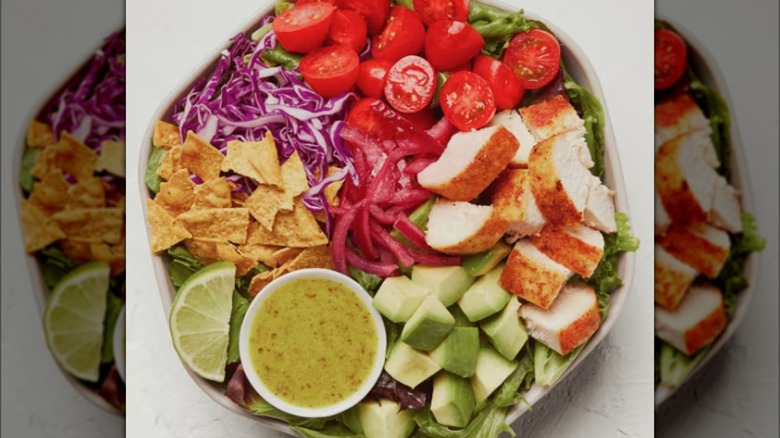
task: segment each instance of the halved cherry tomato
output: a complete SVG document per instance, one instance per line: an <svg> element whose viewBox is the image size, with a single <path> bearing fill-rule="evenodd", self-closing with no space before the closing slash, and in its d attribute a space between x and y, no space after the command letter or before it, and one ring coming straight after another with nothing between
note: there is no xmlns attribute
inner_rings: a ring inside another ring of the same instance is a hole
<svg viewBox="0 0 780 438"><path fill-rule="evenodd" d="M446 19L458 21L466 21L469 14L469 6L470 0L414 0L413 5L415 12L417 12L423 22L427 25L439 20Z"/></svg>
<svg viewBox="0 0 780 438"><path fill-rule="evenodd" d="M285 50L295 53L307 53L321 47L328 33L336 7L324 2L316 2L297 6L283 13L274 19L272 26L274 32L279 42Z"/></svg>
<svg viewBox="0 0 780 438"><path fill-rule="evenodd" d="M357 12L366 20L368 27L368 31L370 35L375 35L381 32L387 19L390 10L391 0L336 0L336 6L342 10L353 10Z"/></svg>
<svg viewBox="0 0 780 438"><path fill-rule="evenodd" d="M337 1L333 0L298 0L295 2L295 6L299 6L311 3L314 3L323 2L335 5Z"/></svg>
<svg viewBox="0 0 780 438"><path fill-rule="evenodd" d="M495 103L498 109L509 109L514 108L519 105L525 91L520 80L508 66L500 61L485 55L478 55L474 61L473 72L484 79L489 83L494 95Z"/></svg>
<svg viewBox="0 0 780 438"><path fill-rule="evenodd" d="M396 62L390 70L387 76L387 81L384 92L388 102L393 108L402 113L413 113L421 110L429 105L436 90L437 80L436 72L428 61L416 55L409 55Z"/></svg>
<svg viewBox="0 0 780 438"><path fill-rule="evenodd" d="M485 43L480 33L469 24L461 21L439 20L429 26L425 39L425 54L429 62L438 70L448 71L467 62L480 53Z"/></svg>
<svg viewBox="0 0 780 438"><path fill-rule="evenodd" d="M676 33L668 29L656 29L654 36L655 53L654 56L654 81L656 90L660 90L668 88L678 81L682 77L685 72L687 63L687 50L686 45L682 38Z"/></svg>
<svg viewBox="0 0 780 438"><path fill-rule="evenodd" d="M561 55L560 46L556 38L549 32L539 29L533 29L527 32L518 33L511 41L504 56L504 61L517 75L526 89L539 89L553 80L560 69L560 61Z"/></svg>
<svg viewBox="0 0 780 438"><path fill-rule="evenodd" d="M333 20L326 41L327 44L342 44L353 48L356 52L360 53L366 45L367 39L367 26L365 21L357 12L350 10L338 10L334 12Z"/></svg>
<svg viewBox="0 0 780 438"><path fill-rule="evenodd" d="M304 56L300 63L300 70L307 83L318 93L324 97L329 98L351 89L355 83L358 73L359 59L357 54L352 48L341 45L335 45L318 49Z"/></svg>
<svg viewBox="0 0 780 438"><path fill-rule="evenodd" d="M370 97L379 98L383 96L388 73L394 64L393 62L388 60L371 59L360 63L357 81L356 85L363 95Z"/></svg>
<svg viewBox="0 0 780 438"><path fill-rule="evenodd" d="M390 60L394 62L408 55L415 55L422 51L425 39L425 28L416 13L403 6L396 6L391 9L390 15L382 32L374 39L372 47L372 54L374 58Z"/></svg>
<svg viewBox="0 0 780 438"><path fill-rule="evenodd" d="M382 114L385 111L392 111L385 103L376 98L364 98L357 102L349 111L346 118L346 124L351 126L368 136L377 139L382 139L393 138L394 132L394 128Z"/></svg>
<svg viewBox="0 0 780 438"><path fill-rule="evenodd" d="M462 71L454 74L444 83L440 95L440 105L447 119L458 128L463 131L478 129L486 125L495 115L496 107L493 93L488 82L473 72Z"/></svg>
<svg viewBox="0 0 780 438"><path fill-rule="evenodd" d="M410 121L417 130L424 131L429 129L438 121L438 117L435 109L431 108L427 108L420 111L414 113L404 114L403 115L406 119Z"/></svg>

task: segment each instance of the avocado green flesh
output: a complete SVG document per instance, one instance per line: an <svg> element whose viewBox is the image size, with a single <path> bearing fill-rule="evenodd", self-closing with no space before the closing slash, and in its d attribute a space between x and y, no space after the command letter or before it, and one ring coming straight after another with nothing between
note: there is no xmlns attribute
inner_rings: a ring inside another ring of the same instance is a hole
<svg viewBox="0 0 780 438"><path fill-rule="evenodd" d="M357 407L357 415L365 438L408 438L416 427L412 417L412 411L406 410L402 411L399 403L389 400L384 399L380 400L361 402Z"/></svg>
<svg viewBox="0 0 780 438"><path fill-rule="evenodd" d="M480 347L479 329L475 327L455 327L445 340L435 349L430 352L430 357L445 370L458 376L463 377L469 377L474 374L476 367L477 359Z"/></svg>
<svg viewBox="0 0 780 438"><path fill-rule="evenodd" d="M469 422L475 407L475 398L470 384L468 380L458 376L443 371L434 378L432 399L431 402L431 412L438 423L447 426L462 428L466 426Z"/></svg>
<svg viewBox="0 0 780 438"><path fill-rule="evenodd" d="M528 339L528 334L518 315L520 304L516 298L512 298L501 312L493 316L482 321L480 325L483 331L487 336L494 348L503 356L507 359L512 360L516 357Z"/></svg>
<svg viewBox="0 0 780 438"><path fill-rule="evenodd" d="M455 325L455 321L441 302L435 296L427 296L409 320L405 325L401 334L400 340L405 343L415 348L426 351L434 350L447 336Z"/></svg>
<svg viewBox="0 0 780 438"><path fill-rule="evenodd" d="M384 316L391 321L398 323L408 321L429 293L428 289L415 283L403 276L388 278L384 281L372 301L372 305Z"/></svg>
<svg viewBox="0 0 780 438"><path fill-rule="evenodd" d="M474 393L475 401L478 405L487 399L514 371L519 365L517 362L509 361L491 347L483 346L479 352L475 373L470 379L471 386Z"/></svg>
<svg viewBox="0 0 780 438"><path fill-rule="evenodd" d="M511 247L502 241L500 241L491 248L481 253L465 256L463 259L462 266L468 274L474 277L485 275L498 265L502 260L508 256L511 251Z"/></svg>
<svg viewBox="0 0 780 438"><path fill-rule="evenodd" d="M458 304L463 312L471 322L479 321L492 315L502 310L506 305L512 296L499 285L498 281L503 271L503 265L495 268L477 280L464 294L458 302Z"/></svg>
<svg viewBox="0 0 780 438"><path fill-rule="evenodd" d="M448 307L457 302L463 294L474 281L474 277L468 274L464 268L460 266L425 266L415 265L412 271L412 281L415 283L428 289L432 295L436 296L444 305Z"/></svg>
<svg viewBox="0 0 780 438"><path fill-rule="evenodd" d="M402 342L397 342L394 346L385 364L385 371L396 380L410 388L414 388L441 369L439 365L425 353L415 349L408 345Z"/></svg>

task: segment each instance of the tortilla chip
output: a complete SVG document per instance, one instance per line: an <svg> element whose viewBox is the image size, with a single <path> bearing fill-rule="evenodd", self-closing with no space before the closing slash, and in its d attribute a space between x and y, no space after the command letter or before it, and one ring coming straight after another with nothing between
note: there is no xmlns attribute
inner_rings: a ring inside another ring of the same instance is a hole
<svg viewBox="0 0 780 438"><path fill-rule="evenodd" d="M190 179L189 172L185 169L180 169L166 182L160 183L160 190L153 201L167 210L171 215L175 217L187 211L189 211L195 199L194 184Z"/></svg>
<svg viewBox="0 0 780 438"><path fill-rule="evenodd" d="M245 242L247 238L247 232L249 224L249 214L247 209L239 208L223 208L221 209L214 209L192 210L182 214L177 218L186 229L196 238L201 240L221 242L229 241L237 244L241 244Z"/></svg>
<svg viewBox="0 0 780 438"><path fill-rule="evenodd" d="M37 207L46 215L50 216L59 211L63 210L68 202L68 197L69 185L65 180L62 171L58 169L53 169L39 182L34 185L33 190L29 198L29 202Z"/></svg>
<svg viewBox="0 0 780 438"><path fill-rule="evenodd" d="M199 209L228 208L232 206L231 189L230 185L224 177L220 177L207 181L202 184L196 185L194 191L194 201L191 208L194 210Z"/></svg>
<svg viewBox="0 0 780 438"><path fill-rule="evenodd" d="M93 243L89 242L72 240L67 238L61 240L59 243L59 247L66 256L71 259L77 264L81 264L92 260L92 247Z"/></svg>
<svg viewBox="0 0 780 438"><path fill-rule="evenodd" d="M240 253L237 251L235 246L229 243L218 243L217 248L218 260L229 261L235 264L237 269L236 274L238 276L244 276L258 264L257 260Z"/></svg>
<svg viewBox="0 0 780 438"><path fill-rule="evenodd" d="M150 199L147 199L147 220L149 225L151 244L151 248L154 253L158 253L186 239L193 237L177 219L170 215L166 210Z"/></svg>
<svg viewBox="0 0 780 438"><path fill-rule="evenodd" d="M191 131L188 131L186 139L182 146L181 153L181 165L185 167L200 177L204 182L218 177L225 157L214 147Z"/></svg>
<svg viewBox="0 0 780 438"><path fill-rule="evenodd" d="M51 127L48 124L33 120L28 126L26 137L26 144L31 147L42 148L52 144L54 140L53 132Z"/></svg>
<svg viewBox="0 0 780 438"><path fill-rule="evenodd" d="M160 147L167 150L175 146L182 144L177 126L173 124L158 120L155 125L152 142L154 146Z"/></svg>
<svg viewBox="0 0 780 438"><path fill-rule="evenodd" d="M22 198L21 205L21 219L25 243L25 248L28 253L33 253L43 248L56 241L65 237L64 233L53 220L48 217L38 208L27 200Z"/></svg>
<svg viewBox="0 0 780 438"><path fill-rule="evenodd" d="M213 263L219 260L218 257L217 248L218 242L211 241L207 241L192 238L184 240L183 242L188 251L198 260L205 265Z"/></svg>
<svg viewBox="0 0 780 438"><path fill-rule="evenodd" d="M334 270L335 268L331 252L329 246L324 245L305 249L287 265L287 269L291 272L297 270L303 269L318 268Z"/></svg>
<svg viewBox="0 0 780 438"><path fill-rule="evenodd" d="M228 144L227 155L222 164L222 171L232 171L236 173L253 179L262 184L268 184L280 188L284 185L276 145L271 133L267 132L263 142L248 142L232 141Z"/></svg>
<svg viewBox="0 0 780 438"><path fill-rule="evenodd" d="M308 190L309 186L305 168L296 150L282 166L282 178L284 182L284 196L283 201L280 205L280 210L285 211L293 211L293 199Z"/></svg>
<svg viewBox="0 0 780 438"><path fill-rule="evenodd" d="M274 222L284 200L284 191L267 185L261 185L248 197L244 203L244 207L248 209L257 222L261 224L268 231L273 230Z"/></svg>
<svg viewBox="0 0 780 438"><path fill-rule="evenodd" d="M276 246L247 243L238 246L237 250L240 254L244 255L264 264L269 267L273 268L281 264L274 255L280 249ZM253 225L256 226L258 225L255 223L250 224L250 230Z"/></svg>
<svg viewBox="0 0 780 438"><path fill-rule="evenodd" d="M255 297L262 289L275 279L274 276L273 271L268 271L255 275L252 279L248 291L251 297Z"/></svg>
<svg viewBox="0 0 780 438"><path fill-rule="evenodd" d="M249 196L246 193L242 192L232 192L231 195L232 206L237 207L245 207L245 203Z"/></svg>
<svg viewBox="0 0 780 438"><path fill-rule="evenodd" d="M83 208L63 210L51 217L69 238L75 240L93 242L119 243L122 239L124 234L124 211L117 208Z"/></svg>
<svg viewBox="0 0 780 438"><path fill-rule="evenodd" d="M281 248L274 252L274 257L277 261L279 265L284 265L290 262L296 258L304 249L298 248Z"/></svg>
<svg viewBox="0 0 780 438"><path fill-rule="evenodd" d="M303 204L300 197L295 199L293 212L280 212L277 216L272 232L268 232L263 226L257 226L249 231L247 241L256 244L271 245L298 248L305 248L329 244L328 240L312 214Z"/></svg>
<svg viewBox="0 0 780 438"><path fill-rule="evenodd" d="M170 150L166 151L157 170L157 175L166 180L169 180L175 172L184 168L181 162L182 150L182 146L173 146Z"/></svg>
<svg viewBox="0 0 780 438"><path fill-rule="evenodd" d="M125 260L124 253L118 254L113 251L113 247L103 243L90 243L91 260L104 262L108 263L111 268L111 275L118 275L125 270Z"/></svg>
<svg viewBox="0 0 780 438"><path fill-rule="evenodd" d="M68 196L67 209L98 208L106 206L106 202L105 189L102 181L96 177L93 177L76 182L68 188Z"/></svg>
<svg viewBox="0 0 780 438"><path fill-rule="evenodd" d="M81 180L93 176L98 157L96 153L82 142L63 130L58 143L47 146L39 156L37 161L31 172L33 176L41 179L48 173L55 168L60 168L63 172L73 176L77 180Z"/></svg>
<svg viewBox="0 0 780 438"><path fill-rule="evenodd" d="M121 142L109 141L104 141L101 145L101 151L95 166L95 171L100 171L104 170L114 175L125 177L125 144Z"/></svg>
<svg viewBox="0 0 780 438"><path fill-rule="evenodd" d="M344 180L331 183L324 189L323 194L325 195L325 199L328 205L335 206L339 205L338 193L344 184ZM317 220L322 223L326 223L327 219L324 211L314 213L314 215ZM339 168L331 166L328 170L327 177L329 177L342 170Z"/></svg>

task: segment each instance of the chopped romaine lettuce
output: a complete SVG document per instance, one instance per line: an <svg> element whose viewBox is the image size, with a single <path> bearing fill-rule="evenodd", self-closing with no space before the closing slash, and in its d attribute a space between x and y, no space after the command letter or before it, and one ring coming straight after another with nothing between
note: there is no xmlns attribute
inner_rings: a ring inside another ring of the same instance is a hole
<svg viewBox="0 0 780 438"><path fill-rule="evenodd" d="M597 177L603 177L604 171L604 112L601 104L592 93L575 82L561 63L564 73L564 86L573 105L580 110L586 129L586 142L590 151L593 162L595 163L591 171Z"/></svg>
<svg viewBox="0 0 780 438"><path fill-rule="evenodd" d="M660 358L659 363L661 383L665 386L674 388L683 383L698 363L700 362L710 349L709 345L692 356L688 356L666 343L662 343L660 351Z"/></svg>
<svg viewBox="0 0 780 438"><path fill-rule="evenodd" d="M49 289L53 288L65 275L76 267L76 263L65 255L57 245L50 245L37 253L37 257L41 268L41 272L44 282Z"/></svg>
<svg viewBox="0 0 780 438"><path fill-rule="evenodd" d="M723 292L727 310L729 317L733 316L737 293L748 286L748 280L744 272L744 265L748 255L752 252L763 250L765 243L765 239L758 235L757 228L752 214L748 212L742 212L741 217L743 228L743 233L730 235L731 241L731 246L728 258L715 281L715 283Z"/></svg>
<svg viewBox="0 0 780 438"><path fill-rule="evenodd" d="M515 405L521 401L527 403L519 391L522 390L529 390L535 378L534 373L534 366L533 353L528 343L526 346L526 352L520 360L517 368L507 379L497 391L493 402L499 407L510 407Z"/></svg>
<svg viewBox="0 0 780 438"><path fill-rule="evenodd" d="M230 364L240 362L239 343L240 332L244 317L249 307L250 301L235 290L233 293L231 314L229 326L229 333L228 356L227 363Z"/></svg>
<svg viewBox="0 0 780 438"><path fill-rule="evenodd" d="M500 436L503 431L513 437L517 436L514 432L506 423L506 418L507 408L500 407L489 401L486 407L473 418L469 425L462 429L452 429L437 423L430 410L429 407L419 410L414 416L415 422L425 435L432 438L492 438Z"/></svg>
<svg viewBox="0 0 780 438"><path fill-rule="evenodd" d="M731 161L730 156L731 152L730 131L730 114L728 106L724 99L716 92L701 81L694 72L692 67L689 66L688 73L691 79L690 86L692 92L695 100L709 120L712 131L711 135L712 143L720 162L720 166L717 171L729 181L731 180Z"/></svg>
<svg viewBox="0 0 780 438"><path fill-rule="evenodd" d="M525 18L523 9L516 12L508 12L477 2L471 1L468 21L482 36L485 41L484 54L497 58L501 56L511 37L520 32L525 32L539 25Z"/></svg>
<svg viewBox="0 0 780 438"><path fill-rule="evenodd" d="M168 269L169 278L172 284L178 289L190 275L203 268L203 264L198 260L182 245L177 245L170 248L167 252L171 259Z"/></svg>
<svg viewBox="0 0 780 438"><path fill-rule="evenodd" d="M123 300L112 292L107 293L107 302L106 313L104 321L104 339L101 358L101 364L111 363L114 359L113 348L113 336L119 314L121 311L123 304Z"/></svg>
<svg viewBox="0 0 780 438"><path fill-rule="evenodd" d="M162 179L157 175L157 171L166 153L165 149L157 147L153 147L152 152L147 165L144 176L144 180L148 188L155 194L159 192Z"/></svg>
<svg viewBox="0 0 780 438"><path fill-rule="evenodd" d="M20 170L18 177L18 181L22 189L27 193L31 193L35 182L34 177L30 174L36 162L40 149L29 147L25 149Z"/></svg>
<svg viewBox="0 0 780 438"><path fill-rule="evenodd" d="M578 356L586 344L580 345L566 356L562 356L540 342L535 342L534 351L534 368L535 380L540 386L549 387L555 383Z"/></svg>
<svg viewBox="0 0 780 438"><path fill-rule="evenodd" d="M303 437L310 438L331 438L335 437L346 438L362 438L363 434L357 434L353 432L345 426L340 424L336 424L324 428L320 430L311 429L303 427L295 426L291 427Z"/></svg>

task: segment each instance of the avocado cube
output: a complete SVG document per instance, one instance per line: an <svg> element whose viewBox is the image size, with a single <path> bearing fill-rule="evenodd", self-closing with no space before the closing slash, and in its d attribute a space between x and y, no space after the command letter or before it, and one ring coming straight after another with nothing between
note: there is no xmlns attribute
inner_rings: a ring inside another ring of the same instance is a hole
<svg viewBox="0 0 780 438"><path fill-rule="evenodd" d="M479 351L475 373L470 379L471 386L474 393L476 405L479 405L484 401L512 374L519 364L508 360L489 346L483 346Z"/></svg>
<svg viewBox="0 0 780 438"><path fill-rule="evenodd" d="M495 268L485 275L476 280L460 299L458 304L470 321L474 322L479 321L498 312L503 309L511 297L511 295L499 285L499 279L504 268L503 265Z"/></svg>
<svg viewBox="0 0 780 438"><path fill-rule="evenodd" d="M482 321L480 325L483 331L487 336L490 342L499 353L509 360L514 360L521 349L528 339L528 334L520 319L518 312L520 308L520 302L516 297L512 297L508 303L502 311Z"/></svg>
<svg viewBox="0 0 780 438"><path fill-rule="evenodd" d="M455 324L455 320L440 301L435 296L427 296L420 305L412 316L405 325L401 334L400 340L409 345L420 350L429 351L437 347L447 336L453 328Z"/></svg>
<svg viewBox="0 0 780 438"><path fill-rule="evenodd" d="M398 276L385 279L372 301L372 305L384 316L388 319L396 323L404 322L408 321L422 302L424 298L430 294L428 289L413 282L408 278L404 276Z"/></svg>
<svg viewBox="0 0 780 438"><path fill-rule="evenodd" d="M479 329L475 327L455 327L452 331L438 347L429 353L430 357L445 370L458 376L463 377L470 377L474 374L478 354L480 348Z"/></svg>
<svg viewBox="0 0 780 438"><path fill-rule="evenodd" d="M448 310L455 320L455 327L476 327L476 324L468 320L467 316L463 312L459 305L455 304L448 307Z"/></svg>
<svg viewBox="0 0 780 438"><path fill-rule="evenodd" d="M494 268L506 258L511 253L511 247L502 241L498 241L494 246L487 250L478 254L468 255L463 258L463 267L466 272L472 276L476 277L481 276L486 274Z"/></svg>
<svg viewBox="0 0 780 438"><path fill-rule="evenodd" d="M444 306L448 307L457 302L463 294L474 281L474 277L470 276L462 266L426 266L414 265L411 277L412 281L424 287L428 288L431 294L438 297Z"/></svg>
<svg viewBox="0 0 780 438"><path fill-rule="evenodd" d="M367 438L408 438L412 433L416 425L413 419L413 411L407 410L401 410L400 403L386 399L361 402L357 407L357 414L363 430L363 435Z"/></svg>
<svg viewBox="0 0 780 438"><path fill-rule="evenodd" d="M443 371L434 378L433 386L433 390L430 409L437 422L443 425L453 427L462 428L468 425L475 407L475 400L472 388L468 380L458 376Z"/></svg>
<svg viewBox="0 0 780 438"><path fill-rule="evenodd" d="M397 342L393 347L387 360L384 368L394 379L411 388L414 388L441 369L439 365L425 353L415 349L408 345L402 342Z"/></svg>

